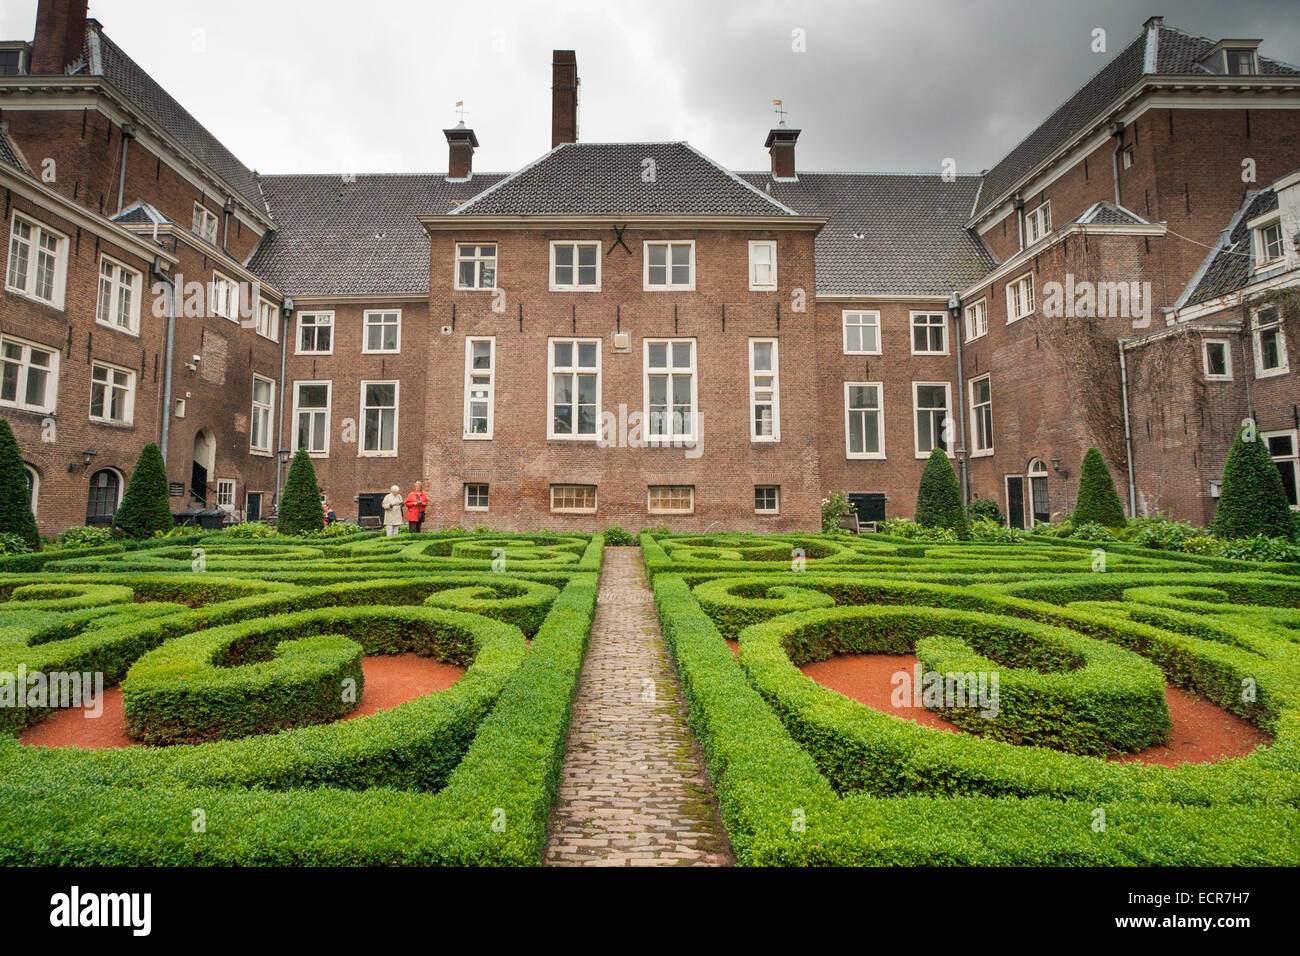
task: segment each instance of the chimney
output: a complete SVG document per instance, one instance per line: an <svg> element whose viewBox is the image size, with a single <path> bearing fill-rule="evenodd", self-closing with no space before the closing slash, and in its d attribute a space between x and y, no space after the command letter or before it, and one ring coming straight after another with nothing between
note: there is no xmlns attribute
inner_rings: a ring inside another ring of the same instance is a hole
<svg viewBox="0 0 1300 956"><path fill-rule="evenodd" d="M34 75L64 75L67 66L81 58L83 54L89 0L39 0L35 33L28 72Z"/></svg>
<svg viewBox="0 0 1300 956"><path fill-rule="evenodd" d="M577 72L575 50L554 50L553 55L553 67L552 148L564 143L576 143L578 136L578 98L579 80Z"/></svg>
<svg viewBox="0 0 1300 956"><path fill-rule="evenodd" d="M474 130L466 127L462 121L455 128L443 130L449 146L449 155L447 181L465 181L471 178L473 150L479 146Z"/></svg>
<svg viewBox="0 0 1300 956"><path fill-rule="evenodd" d="M793 180L797 178L795 159L795 146L801 130L779 126L770 130L765 143L770 153L773 178L779 180Z"/></svg>

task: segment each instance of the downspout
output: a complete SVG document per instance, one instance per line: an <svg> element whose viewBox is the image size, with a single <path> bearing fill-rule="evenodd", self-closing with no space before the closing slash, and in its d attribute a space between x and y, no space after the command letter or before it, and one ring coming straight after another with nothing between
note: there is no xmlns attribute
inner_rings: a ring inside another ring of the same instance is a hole
<svg viewBox="0 0 1300 956"><path fill-rule="evenodd" d="M1024 212L1025 204L1023 198L1017 195L1014 200L1014 208L1016 212L1018 228L1018 247L1022 251L1025 247Z"/></svg>
<svg viewBox="0 0 1300 956"><path fill-rule="evenodd" d="M279 450L285 447L283 443L285 382L286 368L287 341L290 317L294 309L294 304L292 298L286 298L282 305L282 326L280 339L281 349L281 360L279 382L279 403L277 409L277 434L275 455L276 463L276 484L274 502L277 515L281 490L281 483L283 464Z"/></svg>
<svg viewBox="0 0 1300 956"><path fill-rule="evenodd" d="M228 244L229 222L234 210L234 201L228 198L223 207L223 224L222 247L223 252L228 252Z"/></svg>
<svg viewBox="0 0 1300 956"><path fill-rule="evenodd" d="M167 287L167 327L166 331L163 392L160 437L160 451L165 464L168 456L170 422L172 405L172 392L174 349L174 338L176 315L176 293L175 282L160 271L160 260L155 259L151 270L154 276Z"/></svg>
<svg viewBox="0 0 1300 956"><path fill-rule="evenodd" d="M1112 167L1114 190L1114 202L1117 207L1122 207L1119 173L1119 155L1123 148L1123 140L1125 125L1124 121L1116 121L1110 125L1110 135L1116 139L1116 146L1112 154Z"/></svg>
<svg viewBox="0 0 1300 956"><path fill-rule="evenodd" d="M1125 351L1126 339L1118 340L1120 368L1125 445L1127 461L1129 512L1130 518L1136 518L1136 495L1129 409L1127 373Z"/></svg>
<svg viewBox="0 0 1300 956"><path fill-rule="evenodd" d="M124 123L121 128L122 146L120 163L119 188L117 207L116 213L120 214L124 207L128 151L129 143L134 137L135 129L132 125Z"/></svg>
<svg viewBox="0 0 1300 956"><path fill-rule="evenodd" d="M948 305L954 324L954 339L956 346L958 389L957 401L959 425L958 447L956 453L958 457L963 510L969 507L969 490L967 428L965 416L965 404L966 398L964 374L963 345L963 337L961 327L961 298L957 292L953 292Z"/></svg>

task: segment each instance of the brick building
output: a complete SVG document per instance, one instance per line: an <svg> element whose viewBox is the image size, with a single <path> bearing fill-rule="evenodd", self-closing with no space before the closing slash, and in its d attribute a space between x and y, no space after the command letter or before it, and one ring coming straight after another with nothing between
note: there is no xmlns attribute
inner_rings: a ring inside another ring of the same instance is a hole
<svg viewBox="0 0 1300 956"><path fill-rule="evenodd" d="M952 454L972 495L994 500L1018 527L1071 510L1084 448L1100 446L1133 508L1207 522L1229 442L1244 418L1255 418L1295 502L1300 391L1287 349L1300 350L1300 251L1300 70L1262 56L1258 40L1201 40L1149 19L1135 39L993 168L978 175L820 173L797 166L798 129L768 131L769 170L733 173L683 143L592 143L578 140L578 64L571 50L553 54L552 149L513 174L474 171L475 131L449 128L446 175L258 175L242 163L128 57L77 0L41 0L34 41L0 43L0 186L5 190L6 280L0 303L4 374L0 408L21 442L42 532L110 518L141 446L164 444L176 510L207 505L247 518L270 514L283 475L282 450L306 446L340 518L371 518L388 486L424 480L435 526L749 528L774 531L817 526L821 498L847 491L865 518L910 514L924 459L937 443Z"/></svg>

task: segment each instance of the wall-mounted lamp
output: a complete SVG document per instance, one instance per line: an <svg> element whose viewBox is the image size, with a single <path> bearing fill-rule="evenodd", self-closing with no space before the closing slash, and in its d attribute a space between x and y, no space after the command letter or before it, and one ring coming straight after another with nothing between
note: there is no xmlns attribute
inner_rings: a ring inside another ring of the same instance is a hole
<svg viewBox="0 0 1300 956"><path fill-rule="evenodd" d="M88 470L93 461L97 457L97 453L92 448L88 448L83 451L83 461L82 465L83 471Z"/></svg>
<svg viewBox="0 0 1300 956"><path fill-rule="evenodd" d="M1054 457L1050 459L1054 471L1059 472L1060 470L1061 459L1058 457Z"/></svg>
<svg viewBox="0 0 1300 956"><path fill-rule="evenodd" d="M283 464L288 462L292 454L291 450L284 448L278 450L277 454L279 461Z"/></svg>

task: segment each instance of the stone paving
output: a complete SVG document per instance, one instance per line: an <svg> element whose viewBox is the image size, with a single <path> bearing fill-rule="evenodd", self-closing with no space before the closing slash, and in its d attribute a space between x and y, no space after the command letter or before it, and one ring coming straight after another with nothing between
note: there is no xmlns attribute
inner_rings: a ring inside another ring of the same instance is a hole
<svg viewBox="0 0 1300 956"><path fill-rule="evenodd" d="M639 548L605 548L596 615L573 709L563 773L543 862L547 865L731 865L734 861L693 733L688 725L678 678L659 625Z"/></svg>

